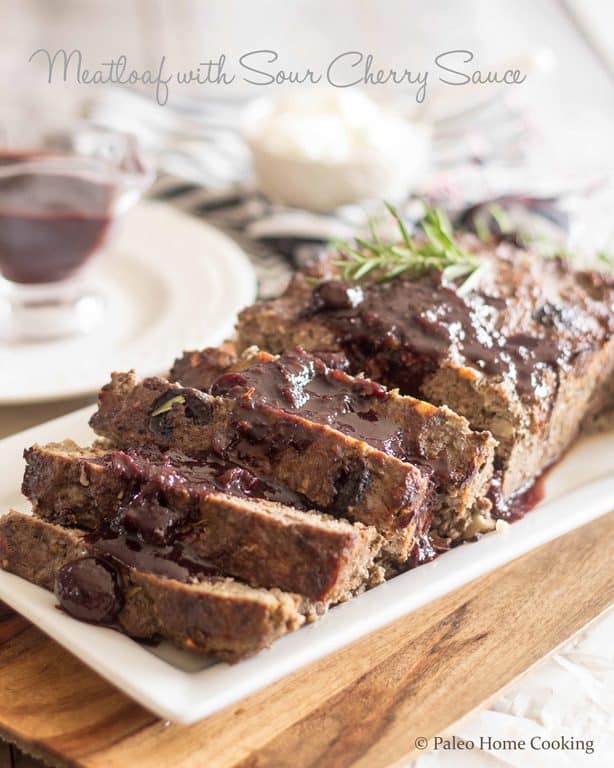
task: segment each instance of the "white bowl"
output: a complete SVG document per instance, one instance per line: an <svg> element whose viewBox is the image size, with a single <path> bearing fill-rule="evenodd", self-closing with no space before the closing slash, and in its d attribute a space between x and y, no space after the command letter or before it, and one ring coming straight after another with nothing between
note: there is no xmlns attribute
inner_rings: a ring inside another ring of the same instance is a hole
<svg viewBox="0 0 614 768"><path fill-rule="evenodd" d="M365 147L364 151L353 152L346 158L308 156L307 152L302 154L286 144L274 145L265 129L270 126L274 108L273 101L263 100L251 104L244 117L243 133L252 152L253 166L260 189L272 202L322 213L329 212L343 205L371 199L385 199L393 202L404 197L422 176L428 166L430 141L428 131L421 126L407 123L409 146L398 147L390 146L384 139L380 145Z"/></svg>

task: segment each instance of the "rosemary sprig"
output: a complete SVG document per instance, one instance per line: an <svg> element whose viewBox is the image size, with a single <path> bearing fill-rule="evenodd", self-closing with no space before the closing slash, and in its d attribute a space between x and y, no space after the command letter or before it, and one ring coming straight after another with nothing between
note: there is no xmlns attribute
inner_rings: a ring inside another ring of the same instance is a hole
<svg viewBox="0 0 614 768"><path fill-rule="evenodd" d="M182 395L175 395L170 398L157 407L151 414L151 418L157 417L171 410L175 404L185 404L185 397Z"/></svg>
<svg viewBox="0 0 614 768"><path fill-rule="evenodd" d="M513 233L513 227L512 222L508 214L500 204L494 203L489 208L489 214L494 220L498 227L500 232L503 235Z"/></svg>
<svg viewBox="0 0 614 768"><path fill-rule="evenodd" d="M472 224L476 234L481 241L487 243L492 242L495 233L492 230L492 221L496 225L501 235L509 235L513 233L514 229L510 217L500 204L494 203L485 210L477 210L472 219Z"/></svg>
<svg viewBox="0 0 614 768"><path fill-rule="evenodd" d="M339 268L344 279L358 281L373 273L378 282L389 281L401 275L416 277L432 269L441 270L445 279L454 282L464 279L457 289L461 293L467 292L474 285L481 262L479 256L465 252L455 241L451 224L443 210L428 208L421 224L425 239L417 242L412 239L398 211L390 204L385 205L397 224L400 234L400 243L383 242L371 221L371 241L357 237L355 246L343 241L335 244L345 257L332 262Z"/></svg>

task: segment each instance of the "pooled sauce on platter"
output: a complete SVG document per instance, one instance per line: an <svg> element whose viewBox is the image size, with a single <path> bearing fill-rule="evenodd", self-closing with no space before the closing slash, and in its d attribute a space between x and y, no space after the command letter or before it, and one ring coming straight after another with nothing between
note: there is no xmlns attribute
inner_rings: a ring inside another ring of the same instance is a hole
<svg viewBox="0 0 614 768"><path fill-rule="evenodd" d="M493 504L492 513L493 518L503 520L511 523L521 519L545 498L545 485L546 479L551 469L556 463L556 461L549 464L538 477L516 491L511 497L504 499L501 493L501 474L495 473L488 492L488 497Z"/></svg>
<svg viewBox="0 0 614 768"><path fill-rule="evenodd" d="M502 499L500 492L500 476L494 476L488 493L488 497L493 505L491 514L494 520L502 520L511 524L520 520L537 506L545 497L545 483L549 472L556 462L547 467L537 478L508 499ZM451 543L441 539L438 535L432 532L417 535L415 544L407 564L407 569L412 569L433 560L446 551L467 542L462 541Z"/></svg>

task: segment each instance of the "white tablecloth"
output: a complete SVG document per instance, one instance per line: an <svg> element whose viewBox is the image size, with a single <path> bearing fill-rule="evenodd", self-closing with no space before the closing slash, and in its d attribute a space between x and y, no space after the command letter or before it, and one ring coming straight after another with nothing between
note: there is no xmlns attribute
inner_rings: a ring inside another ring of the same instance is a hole
<svg viewBox="0 0 614 768"><path fill-rule="evenodd" d="M610 610L511 686L484 710L470 716L450 730L444 738L456 737L475 743L475 748L468 751L460 749L445 750L442 745L412 763L412 768L500 768L505 765L520 768L609 768L614 764L614 610ZM526 741L525 748L506 750L496 740ZM490 748L480 749L480 740L491 737ZM547 747L554 742L564 748Z"/></svg>

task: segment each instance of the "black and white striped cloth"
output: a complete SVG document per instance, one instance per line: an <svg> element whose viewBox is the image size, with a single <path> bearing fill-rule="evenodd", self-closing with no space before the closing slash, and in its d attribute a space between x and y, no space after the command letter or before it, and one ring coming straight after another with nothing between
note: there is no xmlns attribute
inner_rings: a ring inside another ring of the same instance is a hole
<svg viewBox="0 0 614 768"><path fill-rule="evenodd" d="M89 108L89 116L98 123L135 133L158 168L158 178L148 194L201 218L233 238L252 259L258 278L260 299L280 295L296 268L330 240L351 238L366 233L370 217L380 218L383 236L391 222L386 220L383 204L345 206L325 215L275 205L260 194L251 175L249 153L239 129L244 102L210 100L161 108L143 96L125 89L112 89ZM460 216L471 206L508 195L516 207L526 207L530 217L545 221L550 235L553 225L566 236L571 226L564 195L558 192L563 182L535 180L523 165L523 150L527 137L527 124L522 115L498 99L471 112L433 126L433 169L420 188L398 208L410 225L419 220L422 208L420 198L427 198Z"/></svg>

